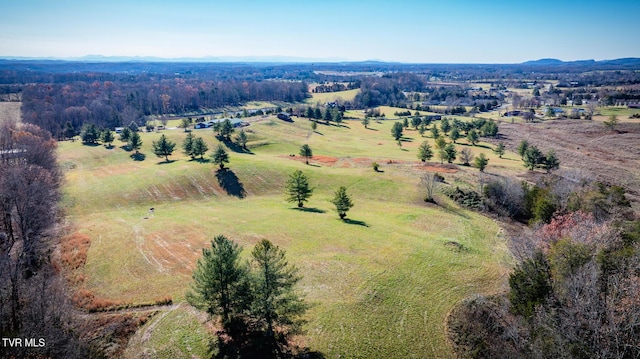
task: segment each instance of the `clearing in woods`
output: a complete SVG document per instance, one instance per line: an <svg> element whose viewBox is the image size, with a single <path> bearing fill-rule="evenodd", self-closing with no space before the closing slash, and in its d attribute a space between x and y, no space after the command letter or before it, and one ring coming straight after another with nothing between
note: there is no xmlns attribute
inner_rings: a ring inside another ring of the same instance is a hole
<svg viewBox="0 0 640 359"><path fill-rule="evenodd" d="M423 140L416 130L407 130L400 148L389 132L394 121L372 122L366 130L359 121L345 121L342 126L320 124L314 133L305 118L288 124L273 117L256 121L246 128L252 153L234 152L231 145L229 171L218 172L213 163L192 161L177 150L167 163L153 155L150 144L161 135L157 133L142 133L144 161L134 161L117 140L112 149L69 142L60 143L59 156L66 175L64 205L75 230L92 238L85 265L79 272L85 279L81 286L103 299L141 304L168 295L177 303L183 302L195 263L214 235L223 234L243 245L247 258L254 244L265 238L286 250L288 260L299 268L303 279L299 288L313 306L307 314L306 334L295 342L330 357L454 357L445 339L445 316L460 300L476 294L504 291L510 259L501 230L491 219L461 208L442 198L439 206L425 203L419 177L426 171L440 171L451 184L459 174L476 179L477 170L431 162L423 165L416 157L416 149ZM207 348L202 339L208 329L194 311L182 308L148 321L126 352L132 358L155 352L159 358L179 354L207 357ZM298 168L308 175L315 192L303 210L284 200L283 186L288 175ZM355 204L344 222L339 220L330 201L337 187L345 185ZM512 152L499 161L484 142L472 149L476 153L485 152L495 166L518 169ZM303 143L309 144L315 155L306 166L297 155ZM180 147L185 134L182 130L162 131ZM211 130L195 130L213 149L217 142ZM373 172L372 161L379 163L381 172ZM464 140L459 140L459 149L469 146Z"/></svg>
<svg viewBox="0 0 640 359"><path fill-rule="evenodd" d="M0 102L0 124L4 121L8 121L19 122L21 121L21 102Z"/></svg>

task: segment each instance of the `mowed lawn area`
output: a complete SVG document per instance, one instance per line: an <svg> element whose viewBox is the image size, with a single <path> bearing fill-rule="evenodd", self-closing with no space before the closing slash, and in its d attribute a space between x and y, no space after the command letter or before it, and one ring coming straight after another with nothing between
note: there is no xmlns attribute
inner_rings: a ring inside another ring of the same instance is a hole
<svg viewBox="0 0 640 359"><path fill-rule="evenodd" d="M177 303L183 302L195 263L215 235L223 234L243 245L247 259L254 244L265 238L286 250L289 261L298 267L303 278L299 288L312 307L307 314L306 334L295 341L330 358L398 358L453 357L445 338L445 318L449 311L465 297L504 290L511 260L499 227L490 219L441 199L441 205L425 204L419 182L425 167L416 159L416 148L423 140L416 131L407 131L401 148L389 134L393 121L374 122L366 130L358 121L346 121L342 127L321 125L313 133L307 119L297 119L292 124L271 118L254 122L248 127L250 154L230 151L229 171L219 172L214 164L189 160L179 149L185 134L181 129L162 132L178 144L169 164L152 154L151 145L161 134L142 134L144 161L134 161L117 140L112 149L69 142L60 143L59 156L66 175L64 204L74 229L92 238L87 261L81 272L86 278L83 286L101 298L136 303L149 302L168 295ZM149 322L151 337L135 340L127 352L133 357L145 351L168 357L192 355L205 358L207 349L202 340L188 341L190 337L202 338L205 325L195 326L196 316L182 306L168 316L159 315ZM315 192L302 211L284 200L284 185L288 175L298 168L308 175ZM355 204L345 221L340 221L330 201L337 187L345 185ZM308 143L315 154L308 166L298 154L301 144ZM197 130L192 133L205 138L211 150L218 142L210 130ZM489 148L478 147L475 153L483 152L498 161ZM370 164L378 161L382 172L374 172ZM184 326L169 319L186 317Z"/></svg>

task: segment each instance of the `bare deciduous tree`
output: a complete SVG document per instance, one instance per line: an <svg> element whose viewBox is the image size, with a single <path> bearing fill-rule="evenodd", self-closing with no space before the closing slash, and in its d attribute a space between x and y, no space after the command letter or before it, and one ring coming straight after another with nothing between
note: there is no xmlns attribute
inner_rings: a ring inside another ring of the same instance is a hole
<svg viewBox="0 0 640 359"><path fill-rule="evenodd" d="M425 196L424 200L427 202L435 203L435 199L434 196L438 186L439 182L439 177L432 173L427 173L421 177L421 186L424 190Z"/></svg>

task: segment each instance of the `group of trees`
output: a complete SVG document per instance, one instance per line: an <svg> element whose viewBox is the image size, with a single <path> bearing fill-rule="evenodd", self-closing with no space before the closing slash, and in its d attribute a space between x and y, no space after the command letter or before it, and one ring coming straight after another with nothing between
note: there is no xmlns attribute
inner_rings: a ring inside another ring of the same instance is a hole
<svg viewBox="0 0 640 359"><path fill-rule="evenodd" d="M443 137L437 136L436 139L436 149L438 149L438 155L441 161L442 162L447 161L447 163L452 163L458 155L458 151L453 143L447 143ZM475 157L470 149L465 148L460 151L459 158L463 165L469 166L471 161L474 161L474 166L478 168L483 173L488 164L489 160L483 152L477 157ZM423 162L430 160L434 154L430 144L426 141L418 146L418 150L417 157Z"/></svg>
<svg viewBox="0 0 640 359"><path fill-rule="evenodd" d="M520 261L509 277L509 291L506 296L478 297L467 301L453 312L449 320L452 341L460 354L471 357L576 358L636 358L640 350L640 286L637 269L640 265L640 222L630 222L621 227L610 220L599 221L591 215L579 211L557 217L549 223L534 230L531 236L512 239L519 244L515 252Z"/></svg>
<svg viewBox="0 0 640 359"><path fill-rule="evenodd" d="M324 120L327 124L333 121L339 124L343 121L345 108L344 106L336 106L326 105L324 111L319 108L321 107L307 107L305 111L301 113L302 116L307 118L310 120Z"/></svg>
<svg viewBox="0 0 640 359"><path fill-rule="evenodd" d="M182 144L183 153L194 159L199 155L202 160L204 155L210 149L202 137L198 137L189 132L186 136ZM175 142L171 140L163 133L158 140L152 142L152 149L154 154L158 157L164 157L166 162L169 162L169 157L173 154L176 144ZM143 142L140 134L125 127L120 135L120 141L127 143L127 149L131 151L136 151L135 155L139 154L139 151L142 146ZM218 165L221 170L225 169L225 164L229 162L229 155L221 142L211 155L214 164ZM101 133L100 137L104 144L110 144L113 140L113 135L110 130L104 129ZM246 149L247 137L244 131L241 131L236 138L237 143L244 149ZM91 133L100 131L92 124L88 124L83 127L83 132ZM85 137L81 135L84 143L96 143L88 140L85 141ZM219 138L225 139L220 136Z"/></svg>
<svg viewBox="0 0 640 359"><path fill-rule="evenodd" d="M88 122L87 124L83 125L80 134L81 139L84 144L98 144L99 141L103 143L106 147L111 147L115 137L114 132L106 128L101 128ZM139 133L127 127L126 126L120 134L119 139L122 142L126 143L126 149L130 151L134 151L137 156L139 150L142 146L143 142Z"/></svg>
<svg viewBox="0 0 640 359"><path fill-rule="evenodd" d="M402 122L395 122L391 130L393 138L397 140L402 137L403 129L408 129L410 124L417 130L422 137L428 128L434 140L439 137L448 136L454 144L459 139L465 137L471 144L475 146L481 137L496 137L499 131L499 129L495 121L481 118L477 118L470 121L462 121L458 119L450 119L446 117L442 118L439 122L439 127L433 122L429 116L420 117L419 115L415 115L410 119L404 118Z"/></svg>
<svg viewBox="0 0 640 359"><path fill-rule="evenodd" d="M494 93L473 93L460 86L430 86L428 78L405 72L401 73L387 74L381 77L364 77L360 83L360 91L350 105L354 108L370 108L384 105L388 106L406 108L414 108L420 110L430 110L429 104L446 105L447 109L442 112L453 115L467 113L466 108L460 103L467 103L477 111L487 111L498 106L500 99ZM414 106L414 102L419 103Z"/></svg>
<svg viewBox="0 0 640 359"><path fill-rule="evenodd" d="M313 193L313 188L311 188L307 177L301 170L295 170L289 177L285 186L286 197L287 201L297 203L298 208L302 208L311 196ZM346 187L342 186L334 193L333 199L331 201L335 206L340 219L345 219L347 211L354 205L351 197L347 194Z"/></svg>
<svg viewBox="0 0 640 359"><path fill-rule="evenodd" d="M198 155L202 160L204 155L209 149L206 143L202 137L198 137L189 132L186 136L184 141L182 145L183 153L191 157L191 159L195 159Z"/></svg>
<svg viewBox="0 0 640 359"><path fill-rule="evenodd" d="M626 197L623 187L606 185L594 179L577 181L560 177L556 178L550 177L543 178L533 185L505 177L491 180L484 186L484 193L488 209L500 214L522 222L540 223L547 223L551 221L554 215L578 211L593 215L596 220L603 221L616 216L624 216L630 204Z"/></svg>
<svg viewBox="0 0 640 359"><path fill-rule="evenodd" d="M360 87L360 81L353 81L355 82L350 82L346 84L335 82L328 84L321 84L314 87L312 91L314 93L328 93L356 89Z"/></svg>
<svg viewBox="0 0 640 359"><path fill-rule="evenodd" d="M0 357L88 357L87 349L72 331L71 305L66 294L66 283L60 273L60 265L55 258L55 245L58 234L57 229L60 217L59 204L62 175L56 161L56 143L48 132L29 124L20 126L3 120L0 124L0 335L4 338L35 338L41 346L40 339L44 340L45 347L35 348L0 346Z"/></svg>
<svg viewBox="0 0 640 359"><path fill-rule="evenodd" d="M238 244L224 236L217 236L212 240L210 248L204 248L193 273L194 281L186 297L188 302L197 308L205 311L213 318L219 319L222 328L218 333L218 347L220 357L247 357L280 358L291 354L291 349L288 340L292 335L300 333L303 321L302 316L309 307L296 289L296 285L301 279L297 268L288 262L284 251L265 239L257 243L252 250L250 262L242 261L240 256L242 249Z"/></svg>
<svg viewBox="0 0 640 359"><path fill-rule="evenodd" d="M556 155L554 150L552 148L545 156L535 145L530 145L528 141L522 140L518 146L517 150L523 161L526 168L533 170L537 168L542 168L548 173L559 168L560 162Z"/></svg>

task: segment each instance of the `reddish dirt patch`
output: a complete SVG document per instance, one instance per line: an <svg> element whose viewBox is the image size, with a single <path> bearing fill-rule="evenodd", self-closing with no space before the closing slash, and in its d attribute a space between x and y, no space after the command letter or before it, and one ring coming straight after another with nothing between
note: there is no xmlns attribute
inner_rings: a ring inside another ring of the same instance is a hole
<svg viewBox="0 0 640 359"><path fill-rule="evenodd" d="M310 162L314 162L322 164L328 166L332 166L336 164L337 161L338 163L338 158L335 157L318 155L319 156L312 156L309 160ZM286 157L287 158L301 162L306 162L305 158L301 156L286 156ZM284 155L280 157L285 157Z"/></svg>
<svg viewBox="0 0 640 359"><path fill-rule="evenodd" d="M325 165L331 166L335 164L338 160L339 159L335 157L325 156L314 156L310 159L313 161L321 163Z"/></svg>
<svg viewBox="0 0 640 359"><path fill-rule="evenodd" d="M352 161L356 163L365 164L372 163L373 161L369 158L353 158Z"/></svg>

